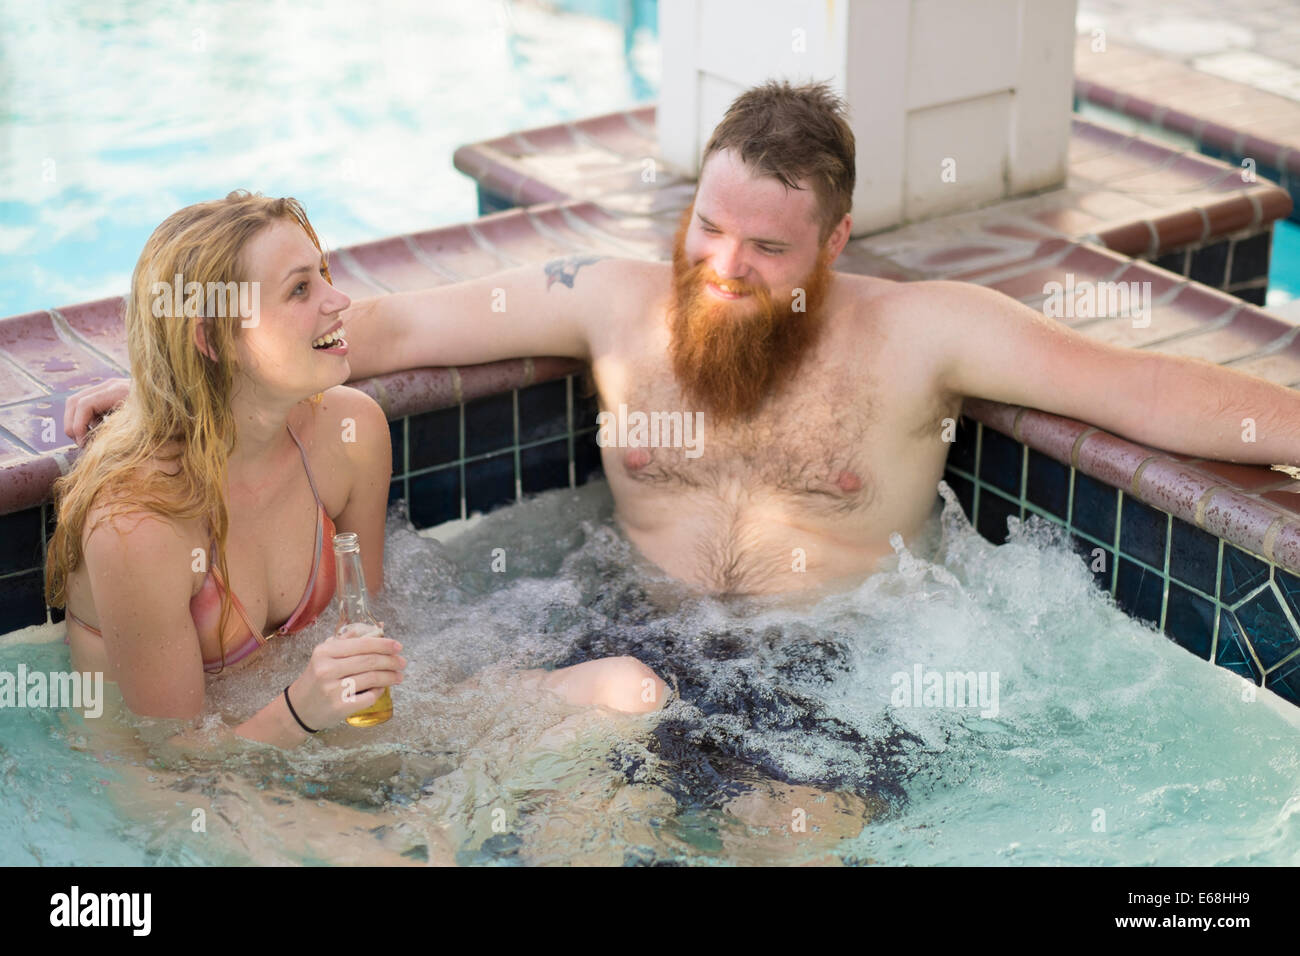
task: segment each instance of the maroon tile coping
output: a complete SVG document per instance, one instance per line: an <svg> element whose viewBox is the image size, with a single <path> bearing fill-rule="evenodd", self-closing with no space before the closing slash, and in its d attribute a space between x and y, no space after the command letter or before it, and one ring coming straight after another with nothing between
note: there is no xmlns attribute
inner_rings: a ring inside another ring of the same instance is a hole
<svg viewBox="0 0 1300 956"><path fill-rule="evenodd" d="M0 405L46 395L48 391L37 380L10 361L0 355Z"/></svg>
<svg viewBox="0 0 1300 956"><path fill-rule="evenodd" d="M63 426L65 405L68 393L16 404L0 406L0 426L10 435L15 436L28 447L40 453L73 447L74 443L65 435Z"/></svg>
<svg viewBox="0 0 1300 956"><path fill-rule="evenodd" d="M1080 34L1075 53L1075 93L1080 99L1110 108L1233 153L1254 158L1257 164L1300 176L1300 102L1198 71L1188 66L1129 47L1108 43L1105 53L1092 53L1090 37Z"/></svg>
<svg viewBox="0 0 1300 956"><path fill-rule="evenodd" d="M455 276L445 271L437 271L428 259L418 256L400 236L356 246L349 247L346 251L351 261L364 272L369 282L380 282L389 290L427 287L454 281Z"/></svg>
<svg viewBox="0 0 1300 956"><path fill-rule="evenodd" d="M459 225L422 232L403 237L405 243L416 255L433 262L459 279L476 278L506 268L509 264L481 243L464 223Z"/></svg>
<svg viewBox="0 0 1300 956"><path fill-rule="evenodd" d="M83 343L71 340L61 335L50 312L34 312L9 318L0 323L0 355L20 371L42 383L52 392L74 389L99 382L118 375L119 371L108 364Z"/></svg>
<svg viewBox="0 0 1300 956"><path fill-rule="evenodd" d="M86 342L115 363L120 369L125 370L130 364L125 340L124 311L125 300L120 296L76 305L57 310L57 314ZM0 389L0 395L9 393Z"/></svg>

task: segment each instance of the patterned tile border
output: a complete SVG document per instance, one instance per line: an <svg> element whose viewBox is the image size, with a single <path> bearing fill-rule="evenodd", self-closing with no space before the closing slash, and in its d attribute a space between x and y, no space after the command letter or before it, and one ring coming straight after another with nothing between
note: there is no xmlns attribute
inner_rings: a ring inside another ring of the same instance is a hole
<svg viewBox="0 0 1300 956"><path fill-rule="evenodd" d="M1035 515L1067 529L1071 545L1087 564L1099 588L1113 595L1121 610L1148 623L1197 656L1224 667L1300 706L1300 579L1293 559L1289 568L1267 556L1276 546L1276 535L1259 549L1239 548L1214 532L1202 506L1207 500L1240 495L1225 483L1224 470L1241 466L1179 462L1135 445L1130 448L1141 461L1135 481L1117 488L1106 457L1087 458L1080 450L1092 441L1119 441L1078 422L993 404L968 402L944 476L980 535L1000 545L1008 538L1007 518ZM1169 507L1151 507L1152 491L1157 491ZM1277 514L1293 531L1298 527L1294 515ZM1073 440L1073 455L1059 456L1073 434L1080 436Z"/></svg>

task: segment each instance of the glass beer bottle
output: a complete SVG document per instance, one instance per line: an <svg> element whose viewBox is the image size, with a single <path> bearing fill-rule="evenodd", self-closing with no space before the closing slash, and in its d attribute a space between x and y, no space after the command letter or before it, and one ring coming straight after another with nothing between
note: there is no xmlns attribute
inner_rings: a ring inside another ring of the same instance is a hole
<svg viewBox="0 0 1300 956"><path fill-rule="evenodd" d="M378 627L379 623L371 613L364 577L357 534L352 532L338 533L333 539L337 573L337 592L340 606L339 629L352 624L370 624ZM355 713L346 718L348 724L358 727L370 727L387 721L392 716L392 703L390 688L385 687L379 699L371 706ZM361 693L368 688L356 688L356 693Z"/></svg>

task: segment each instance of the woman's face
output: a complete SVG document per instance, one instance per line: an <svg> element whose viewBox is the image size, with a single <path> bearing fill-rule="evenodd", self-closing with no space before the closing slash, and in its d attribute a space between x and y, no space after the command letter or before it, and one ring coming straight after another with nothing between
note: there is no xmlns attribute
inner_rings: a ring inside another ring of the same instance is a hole
<svg viewBox="0 0 1300 956"><path fill-rule="evenodd" d="M245 319L237 342L241 372L251 380L257 395L297 401L345 382L351 374L339 314L350 305L350 299L325 279L321 254L300 225L288 220L277 220L250 240L243 253L250 282L256 282L257 315Z"/></svg>

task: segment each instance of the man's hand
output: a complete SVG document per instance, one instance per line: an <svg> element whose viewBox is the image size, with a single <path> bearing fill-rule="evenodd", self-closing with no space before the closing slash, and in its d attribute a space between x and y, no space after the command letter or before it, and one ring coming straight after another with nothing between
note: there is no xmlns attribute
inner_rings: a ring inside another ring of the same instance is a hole
<svg viewBox="0 0 1300 956"><path fill-rule="evenodd" d="M64 424L65 434L74 440L78 446L84 445L87 435L103 417L124 402L129 390L129 378L116 378L107 380L95 386L83 389L70 396L66 402Z"/></svg>

